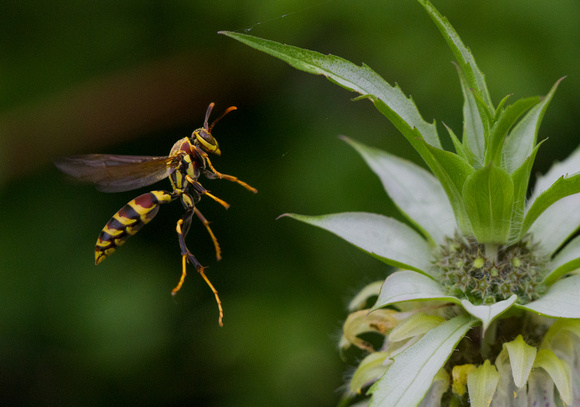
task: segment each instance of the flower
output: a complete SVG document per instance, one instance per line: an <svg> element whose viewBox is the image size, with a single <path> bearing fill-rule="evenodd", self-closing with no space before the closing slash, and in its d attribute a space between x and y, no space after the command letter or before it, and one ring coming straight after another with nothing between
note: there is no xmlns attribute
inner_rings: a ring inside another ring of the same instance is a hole
<svg viewBox="0 0 580 407"><path fill-rule="evenodd" d="M377 109L391 121L422 157L430 171L386 152L344 137L381 180L386 192L412 226L384 215L356 212L320 216L284 215L331 232L397 269L380 285L367 286L352 302L340 345L343 355L359 348L362 360L347 384L343 405L398 406L539 406L580 405L580 256L580 236L572 238L580 226L580 148L539 178L528 200L527 196L532 166L542 143L537 141L538 130L544 114L561 80L557 81L545 97L528 97L507 105L508 95L495 106L490 98L485 80L472 55L448 21L426 0L419 0L446 40L457 61L456 66L464 96L462 141L447 127L455 152L443 150L435 124L424 121L413 101L366 66L358 66L340 58L237 33L224 34L285 61L297 69L326 76L331 81L372 101ZM373 307L367 304L376 297Z"/></svg>

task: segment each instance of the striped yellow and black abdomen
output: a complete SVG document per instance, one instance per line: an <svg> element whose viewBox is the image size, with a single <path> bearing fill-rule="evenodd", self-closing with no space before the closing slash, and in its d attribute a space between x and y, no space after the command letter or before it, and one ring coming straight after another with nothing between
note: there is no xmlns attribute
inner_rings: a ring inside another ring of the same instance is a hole
<svg viewBox="0 0 580 407"><path fill-rule="evenodd" d="M98 238L95 249L95 264L101 263L105 258L111 254L131 236L137 233L142 227L153 219L158 212L160 204L167 203L175 199L175 196L168 192L164 191L153 191L135 198L118 211L109 221L102 230Z"/></svg>

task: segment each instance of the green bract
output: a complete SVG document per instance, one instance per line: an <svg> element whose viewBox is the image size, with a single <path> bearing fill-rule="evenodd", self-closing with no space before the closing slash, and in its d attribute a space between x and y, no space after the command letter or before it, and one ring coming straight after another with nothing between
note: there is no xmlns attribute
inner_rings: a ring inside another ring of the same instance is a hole
<svg viewBox="0 0 580 407"><path fill-rule="evenodd" d="M321 216L286 215L336 234L380 260L401 270L388 275L379 292L376 283L360 293L345 326L340 349L359 348L368 353L354 374L345 397L369 406L437 406L442 405L505 406L562 405L580 405L580 275L580 237L568 241L580 226L580 148L537 180L531 198L527 199L531 169L541 144L537 139L540 122L561 80L557 81L545 97L530 97L508 104L507 96L494 107L483 76L470 52L449 23L427 0L419 0L453 51L464 99L462 140L447 128L456 152L443 151L435 124L424 121L413 101L396 86L392 86L366 65L358 66L340 58L237 33L222 32L228 36L278 58L305 72L324 75L331 81L372 101L377 109L391 121L422 157L431 172L393 155L344 137L381 180L387 193L413 227L386 216L367 213L343 213ZM379 349L359 337L369 332L384 337ZM377 298L373 308L364 309L365 298ZM355 396L366 388L371 401Z"/></svg>

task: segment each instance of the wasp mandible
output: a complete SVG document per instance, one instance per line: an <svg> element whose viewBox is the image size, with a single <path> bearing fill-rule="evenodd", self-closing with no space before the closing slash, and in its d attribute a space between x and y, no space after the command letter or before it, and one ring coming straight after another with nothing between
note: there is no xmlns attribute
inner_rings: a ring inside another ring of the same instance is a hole
<svg viewBox="0 0 580 407"><path fill-rule="evenodd" d="M204 194L228 209L229 204L212 194L202 186L199 180L201 173L211 179L219 178L237 183L253 193L257 193L256 189L236 177L218 172L212 165L209 154L222 155L217 142L211 133L214 125L229 112L237 109L234 105L230 107L209 126L208 120L215 103L211 103L207 109L203 127L193 131L190 137L182 138L174 144L168 156L160 157L93 154L67 157L56 160L55 165L63 172L80 180L93 182L98 190L105 192L122 192L144 187L169 177L173 191L155 190L139 196L128 203L115 214L104 227L98 238L95 249L95 264L101 263L130 237L135 234L158 213L159 205L180 199L185 211L184 215L178 220L176 228L182 257L182 274L178 284L172 291L172 295L176 294L182 286L186 275L186 266L188 261L195 267L213 292L219 309L219 323L222 327L223 309L217 291L206 276L204 268L187 247L185 240L190 228L194 214L200 220L207 230L214 244L217 259L221 260L221 252L218 242L207 221L195 205Z"/></svg>

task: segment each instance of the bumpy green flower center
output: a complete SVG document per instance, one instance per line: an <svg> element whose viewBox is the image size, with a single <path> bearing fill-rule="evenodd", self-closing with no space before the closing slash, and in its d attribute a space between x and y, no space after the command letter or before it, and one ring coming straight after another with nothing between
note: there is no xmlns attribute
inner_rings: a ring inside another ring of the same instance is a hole
<svg viewBox="0 0 580 407"><path fill-rule="evenodd" d="M493 255L486 254L485 246L474 239L461 236L457 236L453 238L447 238L445 243L436 248L434 266L440 275L441 281L450 295L466 298L476 304L491 304L508 298L513 294L518 295L518 303L525 304L537 299L545 292L545 287L541 282L545 270L548 258L539 254L536 245L529 236L518 243L507 247L500 245Z"/></svg>

